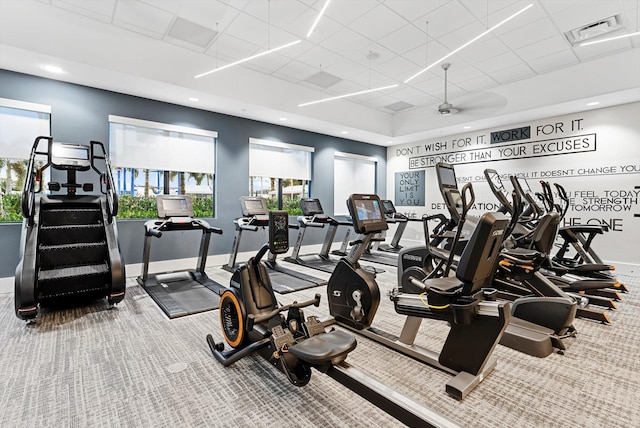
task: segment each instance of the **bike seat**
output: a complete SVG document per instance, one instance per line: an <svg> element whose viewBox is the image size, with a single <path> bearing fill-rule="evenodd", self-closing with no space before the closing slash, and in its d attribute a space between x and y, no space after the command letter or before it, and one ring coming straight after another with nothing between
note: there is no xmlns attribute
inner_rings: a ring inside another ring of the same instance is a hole
<svg viewBox="0 0 640 428"><path fill-rule="evenodd" d="M289 352L299 359L314 365L320 365L326 363L343 361L346 355L356 347L357 343L355 337L344 332L336 330L311 337L294 345L289 348Z"/></svg>

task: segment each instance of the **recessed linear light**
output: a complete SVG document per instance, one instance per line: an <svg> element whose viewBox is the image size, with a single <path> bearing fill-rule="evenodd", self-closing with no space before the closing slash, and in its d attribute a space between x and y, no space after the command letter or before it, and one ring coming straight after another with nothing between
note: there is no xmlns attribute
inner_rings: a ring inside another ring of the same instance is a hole
<svg viewBox="0 0 640 428"><path fill-rule="evenodd" d="M189 97L188 100L194 102L198 102L199 100L199 98L193 97Z"/></svg>
<svg viewBox="0 0 640 428"><path fill-rule="evenodd" d="M599 40L581 43L579 46L585 46L606 42L620 39L640 35L640 31L636 32L622 35Z"/></svg>
<svg viewBox="0 0 640 428"><path fill-rule="evenodd" d="M319 21L323 15L329 4L331 0L326 0L326 1L323 7L319 13L307 34L306 37L309 38L312 33L315 29Z"/></svg>
<svg viewBox="0 0 640 428"><path fill-rule="evenodd" d="M533 6L533 2L527 6L505 19L487 30L464 44L457 48L452 51L448 54L438 60L417 73L405 80L404 83L407 83L446 59L488 34L504 24L527 10Z"/></svg>
<svg viewBox="0 0 640 428"><path fill-rule="evenodd" d="M40 67L44 70L48 72L58 74L62 74L66 72L60 67L53 65L41 65Z"/></svg>
<svg viewBox="0 0 640 428"><path fill-rule="evenodd" d="M196 79L227 68L249 61L257 58L289 47L301 42L301 40L297 40L286 44L260 53L243 59L239 60L211 70L194 76Z"/></svg>
<svg viewBox="0 0 640 428"><path fill-rule="evenodd" d="M463 129L471 129L471 126L464 126Z"/></svg>
<svg viewBox="0 0 640 428"><path fill-rule="evenodd" d="M600 102L596 101L592 102L590 102L585 105L589 106L594 106L600 104Z"/></svg>
<svg viewBox="0 0 640 428"><path fill-rule="evenodd" d="M282 121L287 121L287 118L285 117L280 117L279 120Z"/></svg>
<svg viewBox="0 0 640 428"><path fill-rule="evenodd" d="M397 84L371 89L361 91L342 95L324 99L303 103L298 105L298 107L302 107L306 106L320 103L344 98L364 94L384 90L393 88L399 86Z"/></svg>
<svg viewBox="0 0 640 428"><path fill-rule="evenodd" d="M341 134L346 135L348 134L348 131L341 131Z"/></svg>

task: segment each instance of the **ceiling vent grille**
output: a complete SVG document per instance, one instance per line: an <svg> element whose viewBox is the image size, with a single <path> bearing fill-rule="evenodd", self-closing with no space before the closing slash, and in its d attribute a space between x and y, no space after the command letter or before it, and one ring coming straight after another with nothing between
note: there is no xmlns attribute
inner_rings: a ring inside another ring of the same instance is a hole
<svg viewBox="0 0 640 428"><path fill-rule="evenodd" d="M400 101L395 103L384 106L384 108L397 112L408 109L413 107L415 106L411 104L403 101Z"/></svg>
<svg viewBox="0 0 640 428"><path fill-rule="evenodd" d="M321 71L303 80L304 81L326 89L334 85L342 80L342 79L334 75L328 73Z"/></svg>
<svg viewBox="0 0 640 428"><path fill-rule="evenodd" d="M565 35L568 40L573 46L584 42L593 40L605 35L615 32L624 28L620 15L616 15L596 21L587 25L566 32Z"/></svg>
<svg viewBox="0 0 640 428"><path fill-rule="evenodd" d="M182 18L178 17L174 22L167 35L171 38L181 41L190 43L203 48L207 47L213 40L217 34L217 32L208 28Z"/></svg>

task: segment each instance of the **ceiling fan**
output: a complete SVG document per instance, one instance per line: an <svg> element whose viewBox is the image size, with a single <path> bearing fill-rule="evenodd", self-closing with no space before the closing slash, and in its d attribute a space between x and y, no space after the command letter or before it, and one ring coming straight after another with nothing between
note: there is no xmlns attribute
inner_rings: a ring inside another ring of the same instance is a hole
<svg viewBox="0 0 640 428"><path fill-rule="evenodd" d="M444 69L445 79L444 102L438 106L438 110L439 114L444 115L456 114L459 110L457 109L451 104L447 101L447 82L448 84L447 75L447 71L450 66L450 63L443 63L442 68Z"/></svg>

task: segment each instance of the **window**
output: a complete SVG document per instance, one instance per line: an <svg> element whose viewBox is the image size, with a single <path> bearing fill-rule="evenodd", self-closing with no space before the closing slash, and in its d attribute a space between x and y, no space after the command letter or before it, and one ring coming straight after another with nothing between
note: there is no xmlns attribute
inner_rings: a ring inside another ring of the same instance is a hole
<svg viewBox="0 0 640 428"><path fill-rule="evenodd" d="M2 156L0 160L0 222L22 222L22 217L20 205L22 189L31 149L35 140L39 136L49 136L51 132L50 127L51 106L0 98L0 152ZM35 166L41 166L43 161L37 161ZM48 181L48 169L43 180Z"/></svg>
<svg viewBox="0 0 640 428"><path fill-rule="evenodd" d="M311 176L311 154L314 148L284 143L250 138L249 145L250 164L249 169L250 181L249 186L250 196L260 196L267 199L269 209L283 209L293 216L301 214L299 202L300 198L309 197L309 184Z"/></svg>
<svg viewBox="0 0 640 428"><path fill-rule="evenodd" d="M157 216L155 196L159 194L183 194L192 196L195 215L201 217L214 217L215 140L218 132L110 115L110 142L109 146L110 158L119 199L120 210L119 218L151 218Z"/></svg>
<svg viewBox="0 0 640 428"><path fill-rule="evenodd" d="M350 195L355 193L370 194L376 193L376 159L372 157L358 155L340 152L335 152L334 157L334 215L349 215L348 211L346 201Z"/></svg>

